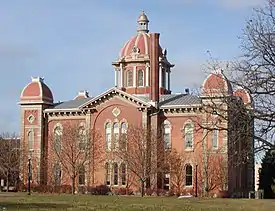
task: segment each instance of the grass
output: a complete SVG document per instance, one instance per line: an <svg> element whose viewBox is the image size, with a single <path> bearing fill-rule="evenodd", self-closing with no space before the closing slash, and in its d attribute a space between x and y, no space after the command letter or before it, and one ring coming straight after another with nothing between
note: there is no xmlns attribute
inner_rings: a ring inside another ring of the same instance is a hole
<svg viewBox="0 0 275 211"><path fill-rule="evenodd" d="M271 200L227 199L201 199L197 198L185 199L179 199L171 197L144 197L144 198L133 196L102 196L80 195L61 195L39 194L34 194L29 196L24 193L14 193L8 194L0 193L0 211L5 210L5 211L18 210L22 211L29 210L80 210L113 210L122 211L126 210L131 211L139 210L158 211L167 210L198 211L253 211L270 211L275 210L275 201Z"/></svg>

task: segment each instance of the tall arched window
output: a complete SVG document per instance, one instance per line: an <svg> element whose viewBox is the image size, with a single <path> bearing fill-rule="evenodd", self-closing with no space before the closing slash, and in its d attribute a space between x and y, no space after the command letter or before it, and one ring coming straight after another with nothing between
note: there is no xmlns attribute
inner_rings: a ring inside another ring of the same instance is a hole
<svg viewBox="0 0 275 211"><path fill-rule="evenodd" d="M121 149L126 149L127 145L127 125L124 121L121 125L121 141L120 145Z"/></svg>
<svg viewBox="0 0 275 211"><path fill-rule="evenodd" d="M54 150L57 152L60 152L61 150L61 145L62 133L62 129L60 125L57 125L54 130L54 144L53 142L54 146Z"/></svg>
<svg viewBox="0 0 275 211"><path fill-rule="evenodd" d="M184 129L184 133L185 147L187 149L193 148L193 144L194 132L194 127L193 123L189 123L185 125Z"/></svg>
<svg viewBox="0 0 275 211"><path fill-rule="evenodd" d="M111 174L110 169L110 165L111 164L107 163L105 165L105 179L106 185L110 185Z"/></svg>
<svg viewBox="0 0 275 211"><path fill-rule="evenodd" d="M133 86L133 72L134 71L130 70L128 71L127 72L127 86L129 87Z"/></svg>
<svg viewBox="0 0 275 211"><path fill-rule="evenodd" d="M191 165L189 164L187 164L185 168L185 185L188 186L192 186L193 182L193 170Z"/></svg>
<svg viewBox="0 0 275 211"><path fill-rule="evenodd" d="M122 163L120 167L121 171L121 185L126 185L126 164L124 163Z"/></svg>
<svg viewBox="0 0 275 211"><path fill-rule="evenodd" d="M114 123L113 127L114 139L114 150L118 150L119 144L119 123L115 122L117 123Z"/></svg>
<svg viewBox="0 0 275 211"><path fill-rule="evenodd" d="M165 120L163 124L163 133L164 147L166 150L171 148L171 126L169 121Z"/></svg>
<svg viewBox="0 0 275 211"><path fill-rule="evenodd" d="M59 163L56 163L54 166L53 170L54 182L55 186L60 186L61 182L61 167Z"/></svg>
<svg viewBox="0 0 275 211"><path fill-rule="evenodd" d="M84 165L83 165L79 167L78 178L79 185L85 185L85 169Z"/></svg>
<svg viewBox="0 0 275 211"><path fill-rule="evenodd" d="M34 131L32 130L30 130L27 135L28 137L28 147L29 151L33 150L34 148Z"/></svg>
<svg viewBox="0 0 275 211"><path fill-rule="evenodd" d="M79 129L78 146L80 150L85 150L87 146L87 140L88 142L87 138L88 138L87 136L87 132L84 125L81 125Z"/></svg>
<svg viewBox="0 0 275 211"><path fill-rule="evenodd" d="M113 163L113 183L114 185L118 185L118 164L117 163Z"/></svg>
<svg viewBox="0 0 275 211"><path fill-rule="evenodd" d="M218 147L218 129L217 131L216 129L212 131L212 145L213 149L217 149Z"/></svg>
<svg viewBox="0 0 275 211"><path fill-rule="evenodd" d="M107 124L106 122L105 129L105 134L106 146L106 150L109 151L111 150L111 133L112 127L111 129L111 124L109 121Z"/></svg>
<svg viewBox="0 0 275 211"><path fill-rule="evenodd" d="M139 70L138 73L138 86L140 87L144 86L144 71L143 70Z"/></svg>

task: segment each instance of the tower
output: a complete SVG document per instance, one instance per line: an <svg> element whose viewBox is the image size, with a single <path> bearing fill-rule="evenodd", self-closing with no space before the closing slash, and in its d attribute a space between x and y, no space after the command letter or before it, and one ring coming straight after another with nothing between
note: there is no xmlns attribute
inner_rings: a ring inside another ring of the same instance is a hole
<svg viewBox="0 0 275 211"><path fill-rule="evenodd" d="M21 93L19 105L21 106L21 132L20 130L21 137L21 141L22 155L20 169L21 174L20 179L25 183L27 178L28 172L28 158L31 162L31 167L32 183L37 184L43 182L43 173L41 173L46 171L40 167L44 166L43 163L43 156L44 158L46 140L45 140L47 128L43 114L43 110L53 105L53 96L51 91L49 87L44 83L44 79L40 77L32 77L32 81L25 87Z"/></svg>
<svg viewBox="0 0 275 211"><path fill-rule="evenodd" d="M124 91L130 94L145 95L150 95L150 91L152 86L156 86L158 84L152 84L152 75L157 75L158 77L159 94L171 94L170 85L170 78L171 68L175 66L169 62L167 58L167 50L162 48L158 43L158 51L152 51L151 46L152 33L149 33L149 19L143 11L138 19L137 34L125 43L119 54L119 58L114 62L112 64L115 70L115 86ZM158 61L159 65L158 74L152 73L150 58L152 57L151 52L157 52Z"/></svg>

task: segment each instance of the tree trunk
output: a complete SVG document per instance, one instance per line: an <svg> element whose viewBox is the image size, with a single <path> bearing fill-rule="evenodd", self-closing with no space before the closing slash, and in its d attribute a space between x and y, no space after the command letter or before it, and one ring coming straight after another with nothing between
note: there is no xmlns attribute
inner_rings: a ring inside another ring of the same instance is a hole
<svg viewBox="0 0 275 211"><path fill-rule="evenodd" d="M72 176L71 178L72 182L71 180L72 184L72 194L75 194L75 176Z"/></svg>
<svg viewBox="0 0 275 211"><path fill-rule="evenodd" d="M141 182L141 197L145 196L144 195L144 183L145 183L142 179Z"/></svg>
<svg viewBox="0 0 275 211"><path fill-rule="evenodd" d="M6 180L6 185L7 189L6 192L9 192L9 175L7 175Z"/></svg>

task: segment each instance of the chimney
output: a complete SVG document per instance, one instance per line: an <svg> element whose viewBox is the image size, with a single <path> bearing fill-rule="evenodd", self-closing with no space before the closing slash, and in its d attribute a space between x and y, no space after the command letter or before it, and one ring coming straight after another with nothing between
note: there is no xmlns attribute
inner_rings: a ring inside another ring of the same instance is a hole
<svg viewBox="0 0 275 211"><path fill-rule="evenodd" d="M160 34L158 33L151 33L150 36L150 79L150 100L156 105L158 104L159 100L159 38Z"/></svg>
<svg viewBox="0 0 275 211"><path fill-rule="evenodd" d="M185 93L189 95L190 93L190 92L189 88L186 88L185 91Z"/></svg>
<svg viewBox="0 0 275 211"><path fill-rule="evenodd" d="M79 91L78 95L74 98L74 100L78 99L89 98L89 94L88 91L84 90L85 91Z"/></svg>

